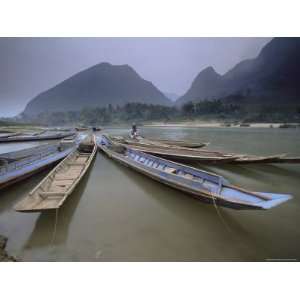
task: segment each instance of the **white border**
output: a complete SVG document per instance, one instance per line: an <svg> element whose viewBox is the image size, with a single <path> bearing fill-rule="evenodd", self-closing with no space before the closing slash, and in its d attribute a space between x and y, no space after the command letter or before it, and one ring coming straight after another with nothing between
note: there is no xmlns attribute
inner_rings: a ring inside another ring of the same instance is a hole
<svg viewBox="0 0 300 300"><path fill-rule="evenodd" d="M44 1L28 0L24 1L11 0L0 3L0 36L101 36L105 37L128 36L191 37L204 36L243 36L247 37L282 36L300 36L298 1L287 0L283 1L271 1L253 0L248 2L240 0L211 0L206 2L193 0L178 1L174 0L106 0L64 1L60 0ZM121 263L20 263L16 264L2 263L0 267L0 289L2 299L121 299L232 299L294 299L299 293L297 286L299 278L299 268L297 263L146 263L139 264Z"/></svg>
<svg viewBox="0 0 300 300"><path fill-rule="evenodd" d="M211 0L207 1L195 0L108 0L87 0L83 1L73 0L54 0L50 1L28 0L24 1L10 0L0 6L0 36L101 36L105 37L128 36L147 36L172 37L185 36L189 37L206 36L241 36L249 37L254 36L258 37L273 36L299 36L300 32L299 19L299 1L291 0L280 1L276 0L270 1L254 0L250 1L232 0Z"/></svg>
<svg viewBox="0 0 300 300"><path fill-rule="evenodd" d="M162 299L241 299L245 300L262 299L295 299L299 295L298 286L299 277L291 276L288 282L284 280L290 272L295 272L298 268L295 264L285 263L159 263L37 263L3 264L1 264L1 299L28 299L32 300L39 299L89 299L141 299L145 300ZM5 276L6 285L2 280Z"/></svg>

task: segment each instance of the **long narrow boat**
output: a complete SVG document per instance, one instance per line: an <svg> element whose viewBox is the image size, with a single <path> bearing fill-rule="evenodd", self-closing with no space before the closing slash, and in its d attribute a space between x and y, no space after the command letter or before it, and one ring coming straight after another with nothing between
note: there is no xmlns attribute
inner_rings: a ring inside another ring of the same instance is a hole
<svg viewBox="0 0 300 300"><path fill-rule="evenodd" d="M183 149L188 148L196 149L204 147L208 145L210 143L199 143L183 141L168 140L160 139L139 138L138 139L126 138L125 138L121 136L111 136L110 138L113 140L126 144L133 145L152 146L154 145L162 147L170 148L170 146L173 147L178 147Z"/></svg>
<svg viewBox="0 0 300 300"><path fill-rule="evenodd" d="M275 159L275 162L273 163L289 163L287 164L294 163L298 163L296 164L300 163L300 157L281 157L283 158L279 158Z"/></svg>
<svg viewBox="0 0 300 300"><path fill-rule="evenodd" d="M8 133L2 133L0 134L0 138L6 138L16 136L23 134L19 132L10 132Z"/></svg>
<svg viewBox="0 0 300 300"><path fill-rule="evenodd" d="M46 151L50 149L57 149L57 148L59 144L51 144L47 143L47 144L40 145L23 149L4 153L0 153L0 167L1 165L1 161L5 164L23 159L40 153Z"/></svg>
<svg viewBox="0 0 300 300"><path fill-rule="evenodd" d="M24 158L20 157L20 153L13 153L9 156L16 159L8 159L3 158L4 164L1 164L0 169L0 190L6 187L29 177L51 166L64 158L68 155L75 150L78 145L83 139L85 136L78 135L78 136L68 141L63 141L59 143L53 144L49 144L45 146L32 147L23 151L27 153Z"/></svg>
<svg viewBox="0 0 300 300"><path fill-rule="evenodd" d="M159 143L151 142L145 139L136 140L132 139L126 139L122 137L109 137L112 141L123 144L124 146L129 145L133 149L164 158L181 162L198 162L204 164L213 163L245 164L272 164L295 163L300 163L300 157L288 157L284 154L280 154L269 156L261 156L238 154L230 154L214 151L186 148L179 146L173 146Z"/></svg>
<svg viewBox="0 0 300 300"><path fill-rule="evenodd" d="M41 211L57 209L61 207L67 198L73 191L89 168L97 152L97 146L95 142L95 138L93 136L92 141L86 142L85 140L77 149L69 155L59 164L37 185L35 189L31 191L27 197L15 206L15 211L26 212L41 212Z"/></svg>
<svg viewBox="0 0 300 300"><path fill-rule="evenodd" d="M135 150L130 147L112 142L107 136L103 135L97 141L99 148L111 158L124 165L157 181L189 194L207 203L218 205L235 209L269 209L289 200L293 196L286 194L281 194L254 192L232 185L221 176L164 159Z"/></svg>
<svg viewBox="0 0 300 300"><path fill-rule="evenodd" d="M40 152L16 161L7 164L0 167L0 190L8 186L27 178L40 171L51 166L52 165L64 158L73 151L74 151L74 147L68 147L64 150L60 150L57 145L53 145L48 147L45 151Z"/></svg>
<svg viewBox="0 0 300 300"><path fill-rule="evenodd" d="M73 132L69 132L67 133L47 134L37 134L12 136L0 138L0 143L18 142L31 141L53 140L56 140L65 138L70 136L74 136L74 134Z"/></svg>
<svg viewBox="0 0 300 300"><path fill-rule="evenodd" d="M254 155L246 156L248 155L243 156L232 162L230 163L235 164L277 164L290 163L288 164L295 163L300 163L300 157L288 157L284 154L280 154L282 155L266 156L252 156Z"/></svg>
<svg viewBox="0 0 300 300"><path fill-rule="evenodd" d="M210 163L220 163L231 162L235 160L241 156L230 154L224 154L219 152L211 151L207 151L192 149L183 149L179 147L163 147L156 145L130 145L130 148L150 154L164 158L176 161L188 162L193 161L193 162ZM127 144L121 144L125 146Z"/></svg>
<svg viewBox="0 0 300 300"><path fill-rule="evenodd" d="M149 140L149 141L158 143L163 144L170 146L177 146L187 148L194 148L196 149L204 147L208 145L210 143L204 143L188 141L178 140L159 139L148 138L146 139Z"/></svg>

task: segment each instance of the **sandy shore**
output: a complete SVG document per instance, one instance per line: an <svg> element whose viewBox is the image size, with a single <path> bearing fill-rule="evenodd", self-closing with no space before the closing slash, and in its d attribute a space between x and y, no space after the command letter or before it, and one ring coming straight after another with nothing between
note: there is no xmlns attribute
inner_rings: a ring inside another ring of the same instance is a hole
<svg viewBox="0 0 300 300"><path fill-rule="evenodd" d="M9 255L8 254L5 250L6 245L7 241L7 238L3 236L0 235L0 262L14 262L18 260L14 257Z"/></svg>
<svg viewBox="0 0 300 300"><path fill-rule="evenodd" d="M250 128L277 128L283 123L251 123L249 127L245 127L238 125L225 126L224 123L212 122L190 122L172 123L168 123L156 122L158 123L146 124L145 123L144 127L166 127L164 128L171 127L179 127L200 128L204 128L208 127L213 128Z"/></svg>

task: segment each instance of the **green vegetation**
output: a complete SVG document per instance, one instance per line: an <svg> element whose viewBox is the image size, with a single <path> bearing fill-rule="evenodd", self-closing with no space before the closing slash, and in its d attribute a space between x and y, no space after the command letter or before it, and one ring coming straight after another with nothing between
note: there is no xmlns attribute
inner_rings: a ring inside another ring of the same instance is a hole
<svg viewBox="0 0 300 300"><path fill-rule="evenodd" d="M248 100L242 96L236 95L220 99L188 102L180 108L175 106L172 107L160 105L137 103L128 103L123 106L115 105L117 106L110 105L100 108L86 108L79 111L58 112L50 113L44 112L33 118L23 114L21 121L26 122L43 125L58 126L68 125L83 124L90 126L126 124L134 122L146 123L154 121L169 122L174 122L198 120L208 121L211 120L225 122L235 122L235 121L248 123L255 122L300 122L300 107L290 104L280 105L276 105L266 101L262 101Z"/></svg>
<svg viewBox="0 0 300 300"><path fill-rule="evenodd" d="M122 106L118 106L108 105L107 107L97 108L85 108L80 111L59 112L53 113L41 113L33 119L23 114L23 120L31 121L43 125L68 125L81 123L89 126L115 124L121 124L133 122L162 121L170 121L179 116L179 111L174 107L158 105L138 103L129 103Z"/></svg>

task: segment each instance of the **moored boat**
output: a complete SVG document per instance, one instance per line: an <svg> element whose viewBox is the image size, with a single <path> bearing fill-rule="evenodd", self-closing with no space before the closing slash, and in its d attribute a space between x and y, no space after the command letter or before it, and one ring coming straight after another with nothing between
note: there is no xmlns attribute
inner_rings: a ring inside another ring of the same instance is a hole
<svg viewBox="0 0 300 300"><path fill-rule="evenodd" d="M30 155L26 155L26 157L11 161L9 160L4 164L0 165L0 189L4 188L31 176L36 173L44 169L49 167L64 158L74 150L74 144L63 147L57 144L58 145L50 145L42 149L42 151L38 151L34 152Z"/></svg>
<svg viewBox="0 0 300 300"><path fill-rule="evenodd" d="M242 156L234 161L230 162L233 164L285 164L283 163L290 164L296 164L300 163L300 157L289 157L284 154L278 154L280 155L266 156L259 156L249 155Z"/></svg>
<svg viewBox="0 0 300 300"><path fill-rule="evenodd" d="M75 130L78 131L87 131L90 129L86 127L75 127Z"/></svg>
<svg viewBox="0 0 300 300"><path fill-rule="evenodd" d="M204 147L208 145L210 143L199 143L180 140L173 140L145 138L140 137L135 139L132 139L116 136L109 137L118 142L119 142L132 145L154 145L162 147L170 148L171 145L171 147L190 148L195 149Z"/></svg>
<svg viewBox="0 0 300 300"><path fill-rule="evenodd" d="M78 147L78 148L69 155L59 164L37 185L35 189L31 191L27 197L15 206L15 210L22 212L39 212L41 211L57 209L61 207L67 198L73 191L89 168L97 152L97 146L94 138L90 141L83 141Z"/></svg>
<svg viewBox="0 0 300 300"><path fill-rule="evenodd" d="M232 162L232 164L247 164L262 163L266 164L279 162L280 160L284 159L285 155L283 154L279 155L267 156L261 156L247 155L243 156Z"/></svg>
<svg viewBox="0 0 300 300"><path fill-rule="evenodd" d="M18 142L31 141L36 141L51 140L55 140L62 139L67 137L74 136L74 133L72 132L64 132L66 133L47 134L39 133L39 134L21 135L4 137L0 138L0 143Z"/></svg>
<svg viewBox="0 0 300 300"><path fill-rule="evenodd" d="M180 140L176 140L158 139L147 138L148 141L165 145L170 146L177 146L187 148L202 148L208 145L210 143L204 143L188 141Z"/></svg>
<svg viewBox="0 0 300 300"><path fill-rule="evenodd" d="M47 144L40 145L23 149L4 153L0 153L0 166L2 160L2 164L6 164L10 162L16 161L41 153L50 149L57 149L59 145L59 144L54 145L53 143L52 145L47 143Z"/></svg>
<svg viewBox="0 0 300 300"><path fill-rule="evenodd" d="M222 153L214 151L207 151L177 147L164 147L157 145L135 144L137 145L127 145L134 150L140 151L157 156L168 159L176 161L190 162L213 163L227 163L235 160L240 157L239 155L227 154ZM126 144L119 143L125 146Z"/></svg>
<svg viewBox="0 0 300 300"><path fill-rule="evenodd" d="M268 156L261 156L242 154L234 154L198 149L186 148L179 146L173 146L160 143L149 142L149 140L143 139L135 140L137 139L127 139L122 137L110 136L108 137L113 141L122 144L125 146L127 145L133 149L171 160L182 162L198 162L204 164L213 164L217 163L226 164L267 164L300 163L300 157L287 157L286 154L280 154Z"/></svg>
<svg viewBox="0 0 300 300"><path fill-rule="evenodd" d="M286 194L282 194L255 192L250 191L232 185L221 176L164 159L133 149L130 147L112 142L108 137L104 135L98 138L98 147L111 158L122 164L155 180L191 195L207 203L237 209L269 209L289 200L293 196Z"/></svg>

